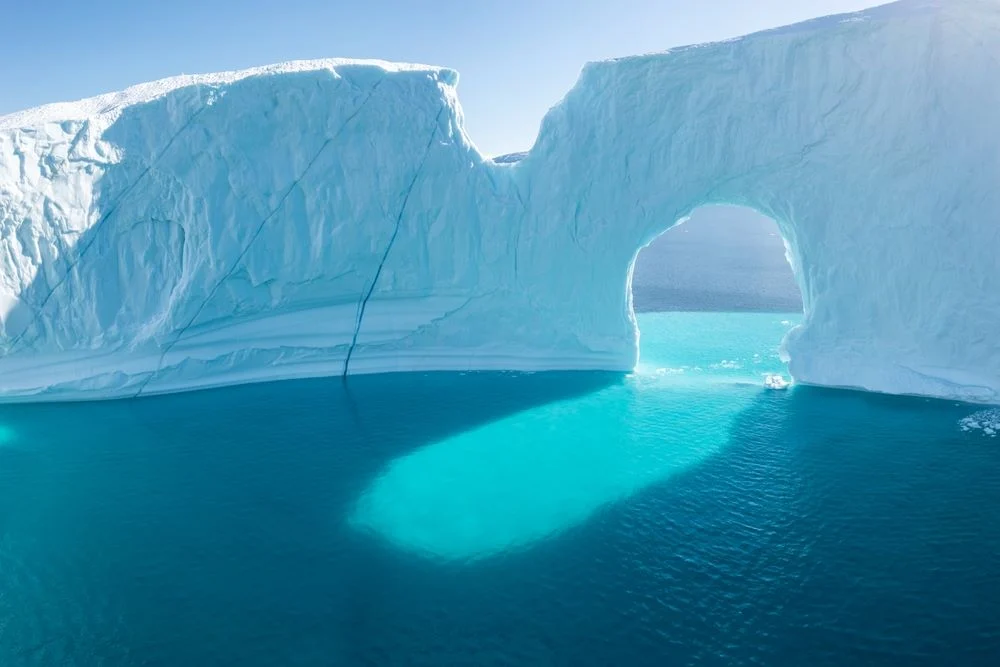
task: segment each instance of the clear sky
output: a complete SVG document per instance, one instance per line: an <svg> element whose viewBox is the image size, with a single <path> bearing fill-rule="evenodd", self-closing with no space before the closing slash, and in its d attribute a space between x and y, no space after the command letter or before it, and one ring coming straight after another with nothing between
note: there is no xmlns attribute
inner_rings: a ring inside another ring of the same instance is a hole
<svg viewBox="0 0 1000 667"><path fill-rule="evenodd" d="M353 0L0 0L5 28L0 44L0 115L47 102L73 100L172 75L227 70L303 58L340 57L376 58L450 66L461 73L459 89L470 135L484 153L491 155L531 148L542 116L572 85L585 61L662 50L679 45L721 39L822 15L856 10L882 3L873 0Z"/></svg>

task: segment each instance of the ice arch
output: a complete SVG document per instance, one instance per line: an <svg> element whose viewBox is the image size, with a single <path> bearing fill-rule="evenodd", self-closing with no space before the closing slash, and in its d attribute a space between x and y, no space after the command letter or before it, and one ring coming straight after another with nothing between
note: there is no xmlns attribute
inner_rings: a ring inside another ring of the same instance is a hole
<svg viewBox="0 0 1000 667"><path fill-rule="evenodd" d="M974 1L940 2L931 0L897 3L853 15L822 19L725 43L677 50L659 57L636 57L587 65L578 84L544 122L537 146L521 165L531 176L532 203L542 212L558 208L558 201L579 202L559 227L593 242L584 254L616 256L619 265L638 248L701 205L732 204L753 208L779 223L802 294L806 322L786 340L793 377L807 383L991 401L1000 399L1000 224L1000 130L993 110L1000 99L1000 85L994 74L1000 61L1000 12L995 4ZM577 282L585 272L563 274L566 282ZM598 285L579 290L585 302Z"/></svg>
<svg viewBox="0 0 1000 667"><path fill-rule="evenodd" d="M1000 401L1000 275L996 261L1000 243L1000 140L994 111L1000 107L1000 13L994 3L976 0L905 0L879 9L816 21L722 43L588 65L564 101L547 115L533 150L519 162L500 164L484 159L465 136L453 70L382 63L315 61L202 77L180 77L69 105L53 105L0 119L0 393L8 400L131 396L282 377L422 369L631 369L638 354L627 286L630 264L641 246L700 205L747 205L779 222L805 301L805 323L786 341L793 375L801 382L986 401Z"/></svg>

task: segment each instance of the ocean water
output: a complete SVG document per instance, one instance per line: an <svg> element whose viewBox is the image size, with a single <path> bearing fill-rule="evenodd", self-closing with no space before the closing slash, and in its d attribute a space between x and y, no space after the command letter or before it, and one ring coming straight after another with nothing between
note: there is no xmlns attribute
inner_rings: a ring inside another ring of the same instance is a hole
<svg viewBox="0 0 1000 667"><path fill-rule="evenodd" d="M845 665L994 664L1000 650L1000 441L984 431L990 411L947 402L795 387L786 392L763 389L764 374L783 372L777 345L796 315L676 313L641 315L642 363L634 376L587 373L405 375L276 383L130 401L0 407L0 665L235 665Z"/></svg>

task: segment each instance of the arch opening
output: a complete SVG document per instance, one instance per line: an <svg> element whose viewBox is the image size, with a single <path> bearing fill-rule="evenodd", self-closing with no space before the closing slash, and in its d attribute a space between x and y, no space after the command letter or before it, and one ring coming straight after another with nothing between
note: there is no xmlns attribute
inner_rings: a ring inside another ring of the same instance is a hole
<svg viewBox="0 0 1000 667"><path fill-rule="evenodd" d="M782 350L785 335L802 321L804 308L801 285L792 265L793 256L776 220L747 206L707 205L698 208L652 240L638 252L630 270L628 297L639 333L639 372L683 375L689 379L741 379L767 383L780 378L779 385L790 379Z"/></svg>

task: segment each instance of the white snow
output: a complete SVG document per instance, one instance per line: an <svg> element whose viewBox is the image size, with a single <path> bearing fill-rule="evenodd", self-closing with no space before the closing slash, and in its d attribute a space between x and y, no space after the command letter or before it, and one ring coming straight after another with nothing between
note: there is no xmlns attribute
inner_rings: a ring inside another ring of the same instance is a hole
<svg viewBox="0 0 1000 667"><path fill-rule="evenodd" d="M637 360L637 335L628 286L637 249L702 205L733 204L751 207L777 220L805 301L804 321L783 346L796 382L1000 403L1000 223L1000 140L996 110L1000 105L1000 7L989 0L906 0L893 5L713 44L586 65L575 88L545 117L535 147L520 161L500 165L481 156L465 133L452 69L378 62L305 61L240 72L170 79L71 104L52 105L0 118L0 394L3 400L89 399L150 394L266 379L407 370L633 369Z"/></svg>
<svg viewBox="0 0 1000 667"><path fill-rule="evenodd" d="M223 86L254 77L314 72L325 70L332 76L338 78L344 73L361 66L376 68L387 73L423 71L437 73L443 80L447 80L453 85L457 83L457 73L447 68L379 60L361 60L332 58L328 59L291 61L241 70L195 75L180 75L152 82L141 83L125 90L101 95L75 102L50 104L0 117L0 131L13 130L53 123L89 120L99 117L111 117L112 121L125 108L154 101L180 89L195 86Z"/></svg>

